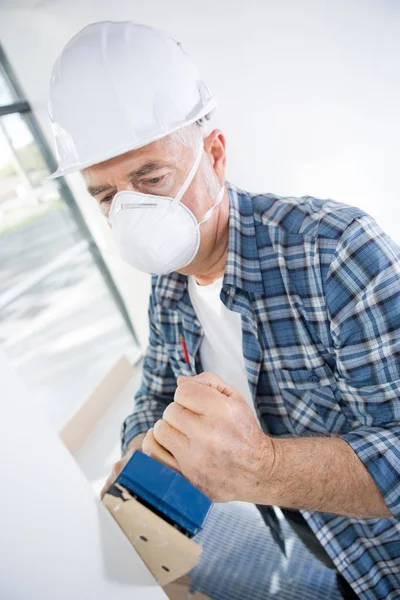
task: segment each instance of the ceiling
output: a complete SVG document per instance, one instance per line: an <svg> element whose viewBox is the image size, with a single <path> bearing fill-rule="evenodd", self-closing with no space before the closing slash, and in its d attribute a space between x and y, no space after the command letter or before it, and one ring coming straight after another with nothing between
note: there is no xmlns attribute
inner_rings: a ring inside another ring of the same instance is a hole
<svg viewBox="0 0 400 600"><path fill-rule="evenodd" d="M52 5L60 4L63 0L0 0L0 9L13 9L17 10L21 9L25 9L46 8Z"/></svg>

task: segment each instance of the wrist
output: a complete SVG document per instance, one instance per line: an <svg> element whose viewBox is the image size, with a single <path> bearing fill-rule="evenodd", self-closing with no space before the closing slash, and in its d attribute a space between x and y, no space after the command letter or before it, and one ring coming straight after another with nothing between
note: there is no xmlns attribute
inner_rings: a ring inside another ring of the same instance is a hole
<svg viewBox="0 0 400 600"><path fill-rule="evenodd" d="M257 471L254 482L253 491L253 499L250 501L255 504L274 505L279 505L277 489L278 491L278 475L280 472L280 466L282 459L282 449L279 439L264 435L261 446L261 456L259 462Z"/></svg>
<svg viewBox="0 0 400 600"><path fill-rule="evenodd" d="M141 433L132 438L127 445L126 449L126 453L133 450L142 450L142 443L146 435L146 433Z"/></svg>

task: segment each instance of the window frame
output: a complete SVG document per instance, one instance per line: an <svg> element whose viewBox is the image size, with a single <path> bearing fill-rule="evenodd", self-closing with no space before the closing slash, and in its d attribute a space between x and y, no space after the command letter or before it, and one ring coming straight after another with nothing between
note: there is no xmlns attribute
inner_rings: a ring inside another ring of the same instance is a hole
<svg viewBox="0 0 400 600"><path fill-rule="evenodd" d="M140 350L140 344L132 322L122 296L82 214L72 193L64 178L62 176L58 181L60 195L65 202L82 236L88 243L88 248L96 265L104 279L114 301L136 345ZM50 172L54 172L57 168L57 162L40 128L31 106L27 100L8 59L0 43L0 65L18 100L8 105L0 105L0 118L6 115L18 113L24 115L26 122Z"/></svg>

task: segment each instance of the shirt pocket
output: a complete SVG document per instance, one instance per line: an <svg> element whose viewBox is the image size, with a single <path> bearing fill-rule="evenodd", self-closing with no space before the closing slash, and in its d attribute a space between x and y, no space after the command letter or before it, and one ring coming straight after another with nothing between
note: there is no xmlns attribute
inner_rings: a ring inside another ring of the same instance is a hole
<svg viewBox="0 0 400 600"><path fill-rule="evenodd" d="M177 378L181 376L192 376L197 375L190 362L186 362L186 358L184 350L181 341L172 343L165 342L164 344L168 354L169 362L175 377Z"/></svg>
<svg viewBox="0 0 400 600"><path fill-rule="evenodd" d="M340 405L340 397L335 376L329 365L325 364L311 369L282 369L274 371L281 398L293 429L293 433L300 435L320 434L329 435L346 433L350 427Z"/></svg>

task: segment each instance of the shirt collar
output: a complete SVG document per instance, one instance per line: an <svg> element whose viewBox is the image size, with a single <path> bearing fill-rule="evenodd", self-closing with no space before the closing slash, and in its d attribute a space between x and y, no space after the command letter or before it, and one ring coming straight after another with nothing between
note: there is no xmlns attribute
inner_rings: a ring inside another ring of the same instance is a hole
<svg viewBox="0 0 400 600"><path fill-rule="evenodd" d="M257 238L252 197L248 192L241 190L232 184L227 183L230 205L228 254L224 277L223 286L231 286L256 294L262 294L264 290L263 281L258 253Z"/></svg>
<svg viewBox="0 0 400 600"><path fill-rule="evenodd" d="M256 229L253 210L252 197L248 192L241 190L229 182L225 182L229 197L229 236L227 261L223 281L223 289L232 294L236 288L258 295L264 294L264 288L258 253ZM155 277L156 283L155 289L156 301L169 308L181 300L187 288L187 277L176 272L171 274Z"/></svg>

